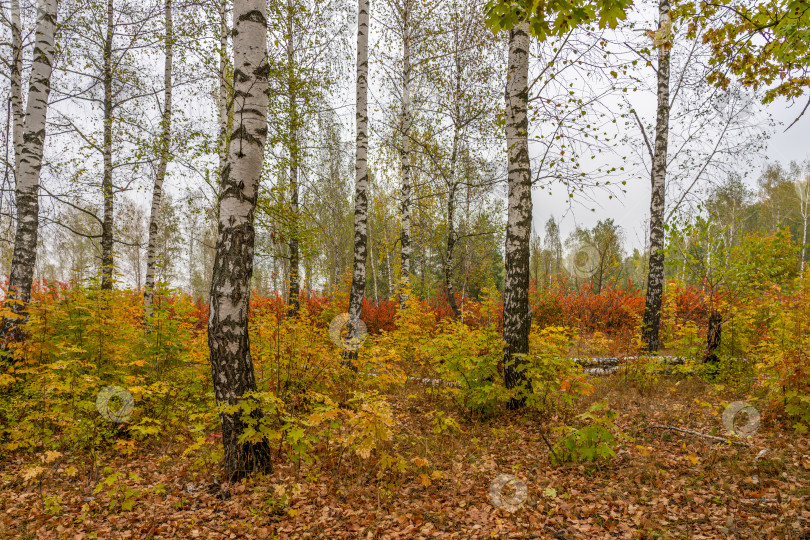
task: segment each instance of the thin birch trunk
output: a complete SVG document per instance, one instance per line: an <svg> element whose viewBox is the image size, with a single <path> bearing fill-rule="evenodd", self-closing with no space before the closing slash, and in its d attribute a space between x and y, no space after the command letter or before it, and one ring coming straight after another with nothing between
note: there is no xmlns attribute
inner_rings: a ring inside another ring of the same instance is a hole
<svg viewBox="0 0 810 540"><path fill-rule="evenodd" d="M267 132L268 84L266 3L262 0L235 0L234 5L234 126L227 162L222 175L215 260L210 291L208 338L214 390L217 403L221 407L238 405L246 400L246 394L257 390L248 334L248 313L255 241L254 219ZM234 480L255 473L272 471L271 451L267 440L239 442L239 438L247 427L242 411L220 410L225 468L229 479ZM252 417L258 419L259 413L254 410ZM252 399L248 406L255 406Z"/></svg>
<svg viewBox="0 0 810 540"><path fill-rule="evenodd" d="M298 232L299 210L299 193L298 176L299 170L297 162L298 158L294 156L290 169L290 187L291 191L290 200L290 208L292 216L292 224L289 244L290 258L288 302L288 314L295 317L299 311L300 297L300 258ZM292 143L294 148L297 143L298 134L296 132L292 137L297 140Z"/></svg>
<svg viewBox="0 0 810 540"><path fill-rule="evenodd" d="M400 241L401 247L400 294L400 306L408 300L410 283L411 235L411 166L410 155L411 151L410 130L411 126L410 93L411 64L410 51L410 1L405 1L403 7L403 58L402 87L402 122L401 145L401 201L400 212L401 228Z"/></svg>
<svg viewBox="0 0 810 540"><path fill-rule="evenodd" d="M102 253L101 258L101 290L109 290L113 289L113 272L114 260L113 249L114 199L112 175L112 124L113 120L112 87L112 51L114 27L113 22L113 0L107 0L106 8L106 33L103 54L103 88L104 92L103 105L104 116L103 121L103 177L102 184L103 206L103 214L101 240Z"/></svg>
<svg viewBox="0 0 810 540"><path fill-rule="evenodd" d="M24 117L22 93L22 73L23 63L21 13L19 0L11 0L11 7L12 58L10 80L10 95L13 123L13 145L15 157L14 173L16 179L19 173L23 147Z"/></svg>
<svg viewBox="0 0 810 540"><path fill-rule="evenodd" d="M367 210L368 174L367 165L368 133L367 97L368 83L368 58L369 0L358 0L357 66L356 107L356 165L354 236L354 257L352 281L348 314L347 335L349 340L356 338L358 331L357 321L359 321L366 282L367 230ZM350 357L357 357L355 352Z"/></svg>
<svg viewBox="0 0 810 540"><path fill-rule="evenodd" d="M506 135L508 151L508 214L505 245L505 274L503 320L503 337L505 344L503 358L505 382L507 388L517 390L509 405L513 409L525 406L525 393L531 393L531 385L521 368L528 350L531 321L528 298L529 280L529 248L532 218L531 175L528 142L528 121L527 114L528 92L528 56L530 43L527 23L522 23L510 32L507 82L506 89Z"/></svg>
<svg viewBox="0 0 810 540"><path fill-rule="evenodd" d="M470 242L466 241L464 247L465 254L464 257L464 283L462 293L462 304L468 296L468 287L470 264ZM470 213L470 203L471 187L469 181L466 186L465 207L465 217L463 234L468 235L471 229L470 222L471 211Z"/></svg>
<svg viewBox="0 0 810 540"><path fill-rule="evenodd" d="M420 246L421 247L420 252L421 257L420 258L420 296L423 300L425 298L426 290L426 249L423 241Z"/></svg>
<svg viewBox="0 0 810 540"><path fill-rule="evenodd" d="M165 45L166 49L164 67L164 107L162 121L162 131L160 145L160 156L153 189L148 238L144 302L148 329L148 322L151 316L154 292L156 259L156 245L158 233L158 223L160 216L164 180L169 159L171 136L172 92L173 34L172 0L165 0Z"/></svg>
<svg viewBox="0 0 810 540"><path fill-rule="evenodd" d="M805 274L806 256L807 237L808 221L807 211L806 207L808 203L805 201L803 204L804 208L803 217L803 236L802 241L801 262L801 266L800 273L802 280Z"/></svg>
<svg viewBox="0 0 810 540"><path fill-rule="evenodd" d="M459 131L456 127L454 134L452 146L451 159L448 187L447 212L447 231L446 248L444 262L444 279L448 302L451 308L454 319L460 318L460 311L457 304L452 279L454 249L457 238L457 234L455 228L455 208L457 183L455 178L459 136Z"/></svg>
<svg viewBox="0 0 810 540"><path fill-rule="evenodd" d="M651 175L650 232L650 252L645 309L642 330L642 339L648 351L655 352L660 348L660 324L664 282L664 225L665 191L668 139L668 130L670 110L670 69L671 29L669 0L659 0L659 30L656 39L659 51L657 94L657 113L654 151Z"/></svg>
<svg viewBox="0 0 810 540"><path fill-rule="evenodd" d="M288 244L290 256L288 303L288 315L296 316L299 309L300 283L299 269L300 265L299 254L298 224L299 218L299 187L298 183L299 165L299 122L296 99L296 92L294 76L295 62L295 53L293 43L294 22L292 2L288 0L287 6L288 12L287 56L288 64L288 88L290 123L290 148L290 197L291 225L290 238Z"/></svg>
<svg viewBox="0 0 810 540"><path fill-rule="evenodd" d="M797 191L799 195L800 203L800 213L802 217L802 244L800 270L800 275L803 280L805 273L808 224L808 217L810 214L810 177L806 177L805 180L797 183Z"/></svg>
<svg viewBox="0 0 810 540"><path fill-rule="evenodd" d="M228 37L230 33L227 18L227 8L228 0L220 0L218 5L220 21L219 34L219 85L218 106L220 135L219 140L219 170L221 178L228 160L230 144L230 135L233 123L233 104L231 88L232 84L230 75L231 67L228 52Z"/></svg>
<svg viewBox="0 0 810 540"><path fill-rule="evenodd" d="M369 257L371 268L372 279L374 291L375 302L379 302L379 293L377 279L377 275L374 257L373 252L373 241L368 243Z"/></svg>
<svg viewBox="0 0 810 540"><path fill-rule="evenodd" d="M393 293L392 272L389 252L387 248L385 253L386 261L386 272L389 298Z"/></svg>
<svg viewBox="0 0 810 540"><path fill-rule="evenodd" d="M7 343L21 339L21 326L27 319L27 306L30 302L32 285L36 264L39 216L38 193L42 163L51 75L55 52L54 41L57 17L57 0L39 0L38 5L35 42L22 141L18 159L19 166L16 172L16 215L17 219L6 306L6 313L2 322L3 341Z"/></svg>

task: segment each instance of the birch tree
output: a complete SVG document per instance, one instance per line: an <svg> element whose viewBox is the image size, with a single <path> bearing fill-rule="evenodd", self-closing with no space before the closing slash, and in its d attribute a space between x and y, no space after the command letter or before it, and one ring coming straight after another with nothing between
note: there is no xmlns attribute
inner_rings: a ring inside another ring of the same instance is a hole
<svg viewBox="0 0 810 540"><path fill-rule="evenodd" d="M368 118L367 105L368 83L368 41L370 0L358 0L357 61L356 106L356 145L355 168L354 254L351 290L350 292L347 329L349 341L356 337L366 282L368 183L368 166L367 162L368 142Z"/></svg>
<svg viewBox="0 0 810 540"><path fill-rule="evenodd" d="M579 0L561 5L553 3L541 6L527 14L521 4L512 0L493 0L488 5L488 25L495 30L509 30L509 53L506 92L506 135L508 162L508 212L505 247L506 275L504 287L503 330L505 344L504 353L504 373L506 386L511 389L523 388L531 393L531 386L523 370L523 355L527 354L531 324L528 299L530 264L530 242L532 225L531 174L528 140L528 115L529 87L528 83L529 39L530 31L542 41L551 36L565 35L582 24L598 20L599 26L615 28L619 19L625 19L625 10L632 0L602 0L595 2ZM510 401L510 408L519 408L525 404L526 394L519 391Z"/></svg>
<svg viewBox="0 0 810 540"><path fill-rule="evenodd" d="M10 85L10 96L13 124L13 135L12 139L15 157L14 169L15 179L20 169L20 160L22 156L24 120L22 85L23 51L21 16L20 0L11 0L11 31L12 37L11 46Z"/></svg>
<svg viewBox="0 0 810 540"><path fill-rule="evenodd" d="M337 78L346 72L345 66L349 60L342 46L349 38L346 24L338 14L342 14L345 7L343 0L282 0L269 4L271 62L270 77L271 114L277 121L270 127L268 165L271 173L279 179L270 189L264 190L260 198L260 223L267 225L272 241L267 245L273 259L280 259L285 270L288 315L294 316L299 310L299 298L302 288L302 268L310 266L313 258L309 230L308 191L312 189L311 177L315 176L312 152L318 138L315 118L319 110L331 107L329 99ZM312 281L309 271L305 281Z"/></svg>
<svg viewBox="0 0 810 540"><path fill-rule="evenodd" d="M101 290L109 290L113 288L114 257L113 252L113 204L114 200L113 185L113 164L112 160L113 148L113 137L112 133L113 121L113 44L115 27L113 22L114 10L113 0L106 0L106 32L104 36L102 76L103 92L103 144L102 148L103 166L103 178L101 187L103 206L103 214L101 234Z"/></svg>
<svg viewBox="0 0 810 540"><path fill-rule="evenodd" d="M654 39L654 44L658 49L657 84L657 113L654 149L652 160L650 216L650 250L645 309L642 330L642 338L646 345L648 351L655 352L660 347L659 333L664 281L664 222L670 102L670 58L672 27L669 0L659 0L659 27Z"/></svg>
<svg viewBox="0 0 810 540"><path fill-rule="evenodd" d="M801 218L801 234L802 236L801 247L800 274L803 280L805 274L806 258L806 254L808 243L808 218L810 218L810 168L805 163L804 177L795 180L796 191L799 199L799 211Z"/></svg>
<svg viewBox="0 0 810 540"><path fill-rule="evenodd" d="M402 101L400 154L401 182L400 217L401 232L400 237L400 303L401 307L408 300L410 287L411 235L411 129L412 122L411 101L411 83L412 77L411 54L411 44L413 36L412 9L410 0L403 0L401 13L402 33Z"/></svg>
<svg viewBox="0 0 810 540"><path fill-rule="evenodd" d="M268 84L266 3L262 0L236 0L233 7L234 91L234 126L227 163L222 173L215 261L210 291L208 337L216 403L223 408L220 412L225 467L231 480L255 473L272 471L271 452L267 441L238 440L247 426L238 407L246 398L246 394L257 390L248 334L248 312L255 243L254 217L264 156L264 146L267 132Z"/></svg>
<svg viewBox="0 0 810 540"><path fill-rule="evenodd" d="M39 218L39 204L38 199L49 98L51 86L51 77L55 54L55 37L57 18L57 0L38 0L36 34L33 55L33 60L28 92L28 98L24 122L20 122L24 127L19 156L14 159L19 165L16 171L16 213L17 221L6 305L7 311L1 323L5 342L18 340L20 325L25 319L27 305L30 301L37 254Z"/></svg>
<svg viewBox="0 0 810 540"><path fill-rule="evenodd" d="M228 37L230 33L227 8L228 0L217 0L217 11L219 20L218 31L219 44L218 55L219 60L218 71L218 90L217 100L219 124L219 177L221 178L228 159L230 143L230 134L233 123L233 83L232 74L233 70L228 51Z"/></svg>
<svg viewBox="0 0 810 540"><path fill-rule="evenodd" d="M447 53L438 63L441 69L432 71L431 78L436 86L433 107L446 124L449 140L449 149L446 164L438 167L447 195L445 208L446 212L447 232L443 260L444 287L447 293L448 302L456 319L462 314L457 302L453 276L457 262L455 250L464 237L456 222L461 222L459 207L460 190L466 186L468 198L466 206L462 206L460 210L467 210L465 218L469 220L469 195L476 182L465 172L464 161L470 161L472 154L485 156L485 148L473 148L475 140L484 140L496 124L494 117L497 105L495 87L495 77L500 64L501 56L495 49L497 43L485 29L484 22L479 4L453 1L447 6L450 22L440 41ZM478 170L486 170L486 163L478 163Z"/></svg>
<svg viewBox="0 0 810 540"><path fill-rule="evenodd" d="M381 58L380 66L387 80L393 104L390 113L397 119L392 124L392 145L398 155L398 164L391 164L399 169L399 216L400 232L399 236L400 258L398 286L401 305L409 298L411 283L413 240L412 236L414 193L414 153L419 150L416 140L416 124L420 106L418 92L419 81L425 68L437 51L430 49L433 42L431 38L436 31L429 19L436 16L438 5L434 0L388 0L379 11L383 29L382 42L392 41L400 46L392 53L387 49L375 51Z"/></svg>
<svg viewBox="0 0 810 540"><path fill-rule="evenodd" d="M295 30L294 26L295 16L292 1L288 0L287 4L288 32L286 47L288 67L289 132L290 141L289 148L290 159L289 176L290 198L290 207L292 223L291 232L288 246L290 259L288 302L289 314L293 316L298 314L300 293L299 220L300 209L299 202L299 175L301 156L300 148L301 130L297 99L297 82L294 76L296 57L294 43Z"/></svg>
<svg viewBox="0 0 810 540"><path fill-rule="evenodd" d="M164 95L163 112L161 122L161 135L159 145L159 160L154 181L149 225L144 299L147 321L151 315L151 308L154 292L154 283L156 260L156 249L163 191L163 185L170 156L172 105L172 70L174 43L172 12L172 0L165 0L165 44L164 75Z"/></svg>
<svg viewBox="0 0 810 540"><path fill-rule="evenodd" d="M63 192L50 191L50 197L61 205L70 206L83 199L90 199L100 210L90 213L98 225L98 232L90 237L100 239L100 287L105 290L112 289L114 281L114 247L119 241L115 228L115 198L137 186L147 165L154 165L153 136L149 128L151 104L162 91L150 84L138 52L153 45L153 23L164 4L139 3L126 0L80 0L63 28L64 58L58 71L59 81L57 99L70 105L58 107L54 123L61 141L75 149L61 163L71 182L62 184Z"/></svg>
<svg viewBox="0 0 810 540"><path fill-rule="evenodd" d="M326 110L317 115L317 124L316 165L313 175L317 180L312 187L312 206L313 226L319 233L315 238L315 252L319 254L318 264L325 280L324 293L335 294L341 285L340 280L345 269L350 268L353 251L353 211L351 197L351 185L344 179L351 176L353 170L352 141L341 141L341 131L339 121L334 111Z"/></svg>
<svg viewBox="0 0 810 540"><path fill-rule="evenodd" d="M529 248L532 222L531 169L528 140L528 99L529 39L528 24L523 23L510 30L509 37L508 71L506 86L506 136L508 163L508 212L505 245L505 272L503 317L504 361L504 375L507 388L518 390L518 394L510 400L510 408L521 408L525 403L525 395L520 392L532 390L524 371L524 356L528 354L531 319L529 307Z"/></svg>
<svg viewBox="0 0 810 540"><path fill-rule="evenodd" d="M706 79L713 70L710 60L710 47L702 42L699 28L679 28L684 21L671 19L668 2L657 2L658 29L646 31L645 44L633 43L628 48L635 64L652 67L655 74L656 105L652 125L647 127L634 107L629 108L642 136L631 147L649 169L651 188L649 248L646 277L647 290L642 333L642 339L648 351L655 352L662 346L659 337L662 298L665 284L664 229L673 215L697 211L705 200L705 189L749 162L762 147L768 118L753 114L757 107L755 93L734 84L724 89L713 88ZM647 49L654 51L658 58L654 59Z"/></svg>

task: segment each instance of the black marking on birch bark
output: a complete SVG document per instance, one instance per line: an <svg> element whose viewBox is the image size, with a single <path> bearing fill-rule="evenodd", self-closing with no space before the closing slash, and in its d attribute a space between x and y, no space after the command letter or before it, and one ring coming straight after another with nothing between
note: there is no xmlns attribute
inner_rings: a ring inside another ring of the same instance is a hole
<svg viewBox="0 0 810 540"><path fill-rule="evenodd" d="M527 394L532 392L531 384L524 372L524 358L528 351L531 317L527 316L529 312L528 294L529 280L529 249L532 211L531 188L531 174L528 150L527 119L528 75L528 36L525 23L510 33L509 48L509 75L507 79L505 98L506 104L506 131L508 158L508 215L505 248L505 272L503 320L503 337L505 344L503 355L504 376L506 387L517 392L509 402L510 409L524 406Z"/></svg>
<svg viewBox="0 0 810 540"><path fill-rule="evenodd" d="M258 10L253 10L249 12L241 15L240 15L237 22L245 22L245 21L257 23L266 27L267 23L266 18L262 12Z"/></svg>
<svg viewBox="0 0 810 540"><path fill-rule="evenodd" d="M670 75L670 46L663 44L659 47L659 62L657 70L657 107L656 130L651 178L650 231L650 252L644 314L642 326L642 339L648 351L655 352L660 348L660 325L663 290L665 279L664 252L664 222L668 132L670 109L669 95ZM670 9L669 0L659 0L659 12L660 28L668 22Z"/></svg>
<svg viewBox="0 0 810 540"><path fill-rule="evenodd" d="M263 73L261 68L266 61L266 42L260 51L254 42L266 40L264 0L236 0L234 7L234 45L235 65L257 66L246 71L233 82L241 99L236 100L234 115L239 119L239 124L232 134L241 144L230 146L226 164L222 169L217 240L209 303L209 347L215 395L219 405L237 405L256 387L248 333L248 311L253 264L255 233L253 224L259 182L263 157L267 107L265 86L268 82L259 76L255 80L246 73ZM273 472L268 440L241 443L237 440L247 427L240 415L222 411L220 415L225 453L224 464L228 477L233 480L260 472ZM260 411L254 411L253 419L260 420ZM235 30L244 25L243 32Z"/></svg>
<svg viewBox="0 0 810 540"><path fill-rule="evenodd" d="M36 263L39 216L38 194L47 116L47 109L53 60L55 52L54 39L56 28L57 0L42 0L36 24L35 51L30 76L27 107L24 122L16 124L23 129L22 137L23 145L20 154L15 160L19 160L19 168L15 170L17 213L17 220L8 289L5 305L12 315L4 318L0 324L3 347L22 338L22 326L27 320L27 307L31 297L31 290Z"/></svg>

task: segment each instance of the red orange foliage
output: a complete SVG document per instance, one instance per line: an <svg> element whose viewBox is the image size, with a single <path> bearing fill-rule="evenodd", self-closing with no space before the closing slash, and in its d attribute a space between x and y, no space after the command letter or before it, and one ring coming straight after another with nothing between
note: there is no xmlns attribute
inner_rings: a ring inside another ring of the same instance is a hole
<svg viewBox="0 0 810 540"><path fill-rule="evenodd" d="M597 295L588 283L576 290L561 282L548 290L540 290L533 281L530 288L530 302L534 325L540 328L551 326L571 326L587 333L598 331L607 334L629 334L635 330L643 314L645 300L643 291L631 282L624 287L606 286ZM673 283L669 286L664 298L665 304L674 303L676 316L683 321L692 321L704 328L708 315L705 292L696 287ZM399 305L395 299L383 299L375 302L364 298L360 316L372 335L395 330ZM326 326L329 322L327 313L345 311L346 306L340 306L335 298L301 291L299 303ZM286 299L279 293L267 296L252 295L250 305L251 314L257 312L274 312L280 319L286 317L287 310ZM41 280L34 283L32 293L34 301L55 299L76 285L70 282ZM467 298L457 297L457 302L462 310L464 322L472 328L491 322L491 314L481 314L481 302ZM420 301L424 312L433 314L438 322L453 316L445 293L438 292L436 296ZM201 330L207 326L208 303L196 298L193 302L194 329ZM181 295L171 294L163 297L170 307ZM7 282L6 278L0 285L0 293L5 296ZM500 329L502 321L500 315L495 322Z"/></svg>

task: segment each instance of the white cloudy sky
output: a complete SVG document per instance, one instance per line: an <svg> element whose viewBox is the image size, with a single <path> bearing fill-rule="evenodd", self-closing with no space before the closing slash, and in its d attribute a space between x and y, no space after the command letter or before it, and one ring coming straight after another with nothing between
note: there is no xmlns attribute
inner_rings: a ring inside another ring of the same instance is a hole
<svg viewBox="0 0 810 540"><path fill-rule="evenodd" d="M650 187L648 177L641 176L629 181L624 194L611 200L605 196L595 195L596 204L592 201L569 205L567 195L563 189L554 189L550 197L547 191L535 190L533 198L534 204L534 224L536 231L542 235L543 227L550 215L561 221L561 233L563 240L578 226L591 228L599 219L613 218L625 231L625 245L628 250L645 247L646 223L649 218L649 207ZM785 128L794 120L805 103L789 106L784 100L769 105L766 109L778 124L772 132L765 152L753 159L751 171L746 180L750 185L755 186L759 172L766 161L776 161L786 163L792 160L800 161L810 158L810 148L807 143L810 138L810 115L803 117L785 133Z"/></svg>

